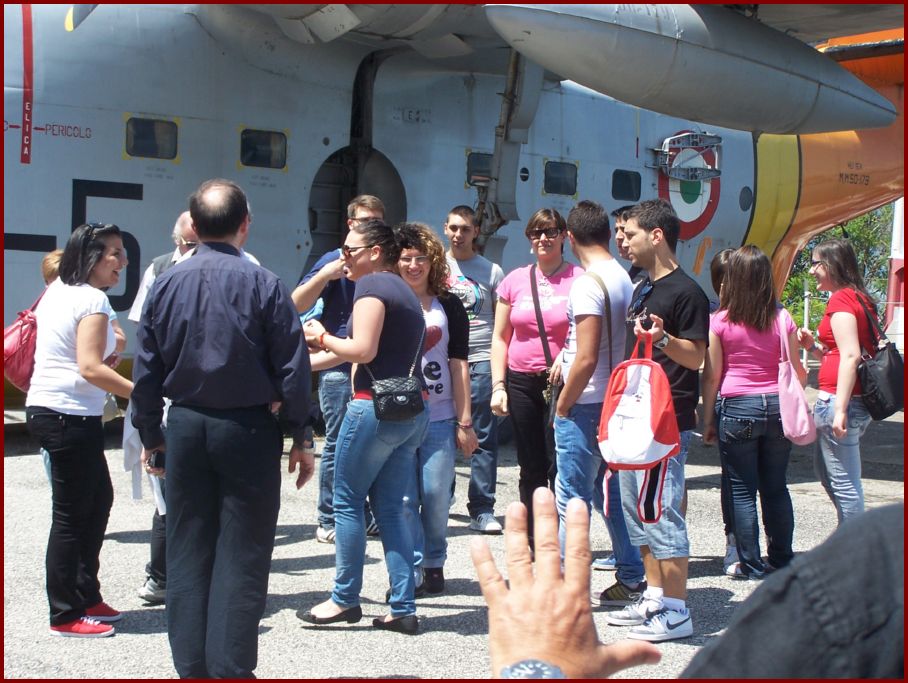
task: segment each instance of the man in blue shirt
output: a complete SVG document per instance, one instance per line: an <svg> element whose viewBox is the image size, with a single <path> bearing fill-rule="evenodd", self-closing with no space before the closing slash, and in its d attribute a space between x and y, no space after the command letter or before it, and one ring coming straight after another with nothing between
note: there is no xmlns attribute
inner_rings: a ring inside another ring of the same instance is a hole
<svg viewBox="0 0 908 683"><path fill-rule="evenodd" d="M319 467L318 526L315 539L321 543L335 543L333 497L334 461L337 440L347 405L351 398L351 363L343 363L319 372L319 402L326 428L325 441ZM347 322L352 311L355 284L344 276L340 248L323 255L307 273L301 276L299 284L291 295L298 312L308 312L321 299L322 311L319 317L326 331L333 336L347 338ZM366 223L373 219L384 220L385 207L380 199L371 195L361 195L352 199L347 208L347 228ZM367 503L366 523L368 535L377 535L378 529Z"/></svg>
<svg viewBox="0 0 908 683"><path fill-rule="evenodd" d="M168 632L176 672L182 677L250 678L256 665L258 628L264 610L280 500L280 464L284 440L271 406L279 402L294 438L289 472L301 468L295 484L300 488L314 473L314 458L297 447L309 418L310 364L299 320L285 285L272 273L239 256L251 221L245 193L231 181L217 179L204 182L190 198L191 219L201 242L194 257L178 263L155 279L138 326L138 348L134 365L133 420L146 450L142 457L150 474L164 474L164 468L151 468L147 455L165 452L165 439L161 428L164 396L172 401L167 420L166 457L168 519L166 533L168 579L166 604Z"/></svg>

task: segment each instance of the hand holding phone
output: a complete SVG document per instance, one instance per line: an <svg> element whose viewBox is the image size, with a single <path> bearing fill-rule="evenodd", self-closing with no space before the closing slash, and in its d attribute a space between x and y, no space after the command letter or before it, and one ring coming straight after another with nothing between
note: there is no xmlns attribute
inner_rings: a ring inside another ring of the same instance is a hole
<svg viewBox="0 0 908 683"><path fill-rule="evenodd" d="M159 451L154 451L150 453L147 463L149 468L154 469L165 469L165 451L161 450Z"/></svg>

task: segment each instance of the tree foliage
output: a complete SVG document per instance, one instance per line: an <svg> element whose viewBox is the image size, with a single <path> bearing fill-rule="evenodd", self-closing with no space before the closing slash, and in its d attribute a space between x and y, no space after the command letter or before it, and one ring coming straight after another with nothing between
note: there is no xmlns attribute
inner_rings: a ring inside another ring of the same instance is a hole
<svg viewBox="0 0 908 683"><path fill-rule="evenodd" d="M893 205L889 204L848 221L846 224L837 226L813 238L797 256L782 295L782 303L792 315L798 326L804 326L804 302L805 282L810 295L808 327L814 331L822 318L828 293L816 291L816 280L808 273L813 248L821 242L835 238L846 238L851 242L863 271L864 280L870 294L880 302L885 301L889 272L889 263L892 233Z"/></svg>

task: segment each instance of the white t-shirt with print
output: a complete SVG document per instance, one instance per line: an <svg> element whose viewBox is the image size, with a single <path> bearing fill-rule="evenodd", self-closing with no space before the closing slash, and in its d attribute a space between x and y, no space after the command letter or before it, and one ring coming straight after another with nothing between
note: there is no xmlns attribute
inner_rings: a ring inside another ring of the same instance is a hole
<svg viewBox="0 0 908 683"><path fill-rule="evenodd" d="M433 298L430 310L425 312L426 332L422 362L422 368L429 395L430 422L454 418L456 414L451 378L448 354L449 335L448 320L443 308L437 298Z"/></svg>
<svg viewBox="0 0 908 683"><path fill-rule="evenodd" d="M448 254L447 259L451 274L449 288L462 302L467 312L470 324L469 333L469 363L491 360L491 344L494 325L494 312L497 299L497 287L505 276L500 266L479 255L466 260L459 261Z"/></svg>
<svg viewBox="0 0 908 683"><path fill-rule="evenodd" d="M609 294L611 311L612 329L611 345L609 346L607 323L603 321L601 332L598 361L590 380L577 402L581 404L602 403L610 375L610 370L624 360L625 334L625 320L633 289L630 277L616 259L596 261L586 271L596 273L602 280ZM604 294L598 282L591 276L585 274L576 278L571 287L567 310L569 329L567 340L562 353L562 370L566 382L577 351L576 328L576 318L585 315L604 315Z"/></svg>
<svg viewBox="0 0 908 683"><path fill-rule="evenodd" d="M117 319L106 293L87 284L71 286L65 285L59 278L50 284L36 309L37 330L35 366L25 406L42 406L65 414L95 416L102 416L106 391L86 381L80 374L76 354L76 338L78 324L85 316L101 313L111 321ZM116 342L112 322L107 324L107 338L102 358L108 357L115 349Z"/></svg>

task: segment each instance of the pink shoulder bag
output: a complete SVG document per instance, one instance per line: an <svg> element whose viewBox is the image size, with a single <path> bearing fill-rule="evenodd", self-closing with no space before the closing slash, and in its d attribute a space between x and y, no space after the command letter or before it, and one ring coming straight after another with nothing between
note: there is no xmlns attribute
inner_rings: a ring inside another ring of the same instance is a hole
<svg viewBox="0 0 908 683"><path fill-rule="evenodd" d="M785 437L797 445L806 445L815 441L816 437L815 425L804 390L799 381L795 370L790 361L789 344L788 336L782 323L785 310L780 310L776 324L780 339L780 358L778 374L778 391L782 426Z"/></svg>

